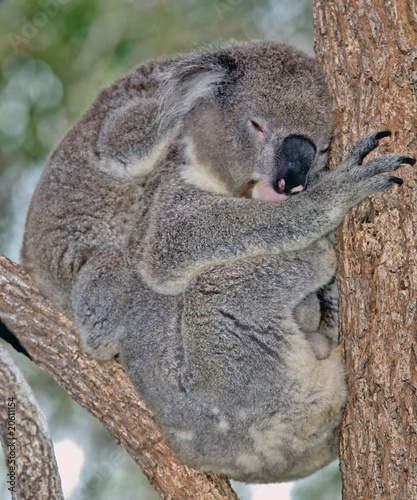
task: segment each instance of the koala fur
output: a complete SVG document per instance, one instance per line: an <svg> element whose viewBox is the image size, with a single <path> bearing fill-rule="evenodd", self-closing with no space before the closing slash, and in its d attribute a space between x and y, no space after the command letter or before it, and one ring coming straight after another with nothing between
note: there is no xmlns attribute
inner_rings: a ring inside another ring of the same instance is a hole
<svg viewBox="0 0 417 500"><path fill-rule="evenodd" d="M77 322L84 349L99 360L118 355L141 397L148 404L179 457L192 467L249 482L285 481L308 475L337 457L337 428L346 396L343 367L337 340L335 272L337 266L331 235L349 209L369 195L402 181L396 177L378 175L415 160L399 155L386 155L362 165L364 158L388 132L369 135L358 141L338 170L329 172L326 166L333 125L331 104L317 61L295 49L272 41L224 44L187 55L146 62L102 91L87 113L72 127L48 160L29 208L21 261L47 297Z"/></svg>

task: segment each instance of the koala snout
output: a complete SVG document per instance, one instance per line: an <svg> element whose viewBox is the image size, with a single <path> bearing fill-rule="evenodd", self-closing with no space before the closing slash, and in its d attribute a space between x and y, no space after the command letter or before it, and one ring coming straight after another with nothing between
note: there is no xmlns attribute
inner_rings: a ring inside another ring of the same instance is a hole
<svg viewBox="0 0 417 500"><path fill-rule="evenodd" d="M316 153L316 147L307 137L293 135L286 138L277 152L276 157L276 168L275 179L273 187L277 193L289 195L295 194L301 192L305 187L307 183L308 175L313 164Z"/></svg>

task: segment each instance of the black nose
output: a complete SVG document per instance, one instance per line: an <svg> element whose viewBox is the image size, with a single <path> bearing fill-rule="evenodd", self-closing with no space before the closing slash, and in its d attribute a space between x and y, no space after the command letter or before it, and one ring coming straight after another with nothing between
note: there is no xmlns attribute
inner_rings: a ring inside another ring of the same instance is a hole
<svg viewBox="0 0 417 500"><path fill-rule="evenodd" d="M300 191L305 188L309 172L313 164L316 153L316 148L310 139L303 136L291 135L285 139L276 154L276 168L274 188L278 193L293 194Z"/></svg>

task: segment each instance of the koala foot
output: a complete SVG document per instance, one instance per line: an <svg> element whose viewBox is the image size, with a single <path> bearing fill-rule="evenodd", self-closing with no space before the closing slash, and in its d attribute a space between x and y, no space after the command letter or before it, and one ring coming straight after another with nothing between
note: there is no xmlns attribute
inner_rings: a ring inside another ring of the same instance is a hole
<svg viewBox="0 0 417 500"><path fill-rule="evenodd" d="M319 360L325 359L329 357L333 347L330 339L325 335L319 332L313 332L306 334L306 337L309 342L316 357Z"/></svg>
<svg viewBox="0 0 417 500"><path fill-rule="evenodd" d="M114 251L95 253L81 269L76 279L73 290L72 299L75 323L79 329L82 343L86 351L95 358L101 360L110 359L120 352L120 340L123 329L124 317L127 299L128 283L128 275L122 255Z"/></svg>

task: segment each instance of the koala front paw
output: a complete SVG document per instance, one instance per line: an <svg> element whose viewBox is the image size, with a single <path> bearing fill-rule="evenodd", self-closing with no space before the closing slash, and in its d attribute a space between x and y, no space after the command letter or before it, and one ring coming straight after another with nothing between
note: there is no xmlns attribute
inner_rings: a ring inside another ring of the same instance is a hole
<svg viewBox="0 0 417 500"><path fill-rule="evenodd" d="M345 198L350 199L350 205L354 206L368 196L376 192L385 190L394 183L401 185L403 181L401 178L394 176L382 176L378 174L395 171L403 164L414 165L416 160L412 157L405 156L397 154L387 154L362 164L365 157L378 146L380 139L391 135L391 132L386 130L365 136L357 141L352 148L350 153L340 166L336 171L336 175L342 183L342 188L345 194Z"/></svg>
<svg viewBox="0 0 417 500"><path fill-rule="evenodd" d="M120 352L120 340L123 332L129 277L124 265L124 258L116 251L104 251L93 254L83 266L75 279L72 296L72 303L74 319L79 330L81 341L85 350L93 357L100 360L110 359Z"/></svg>

